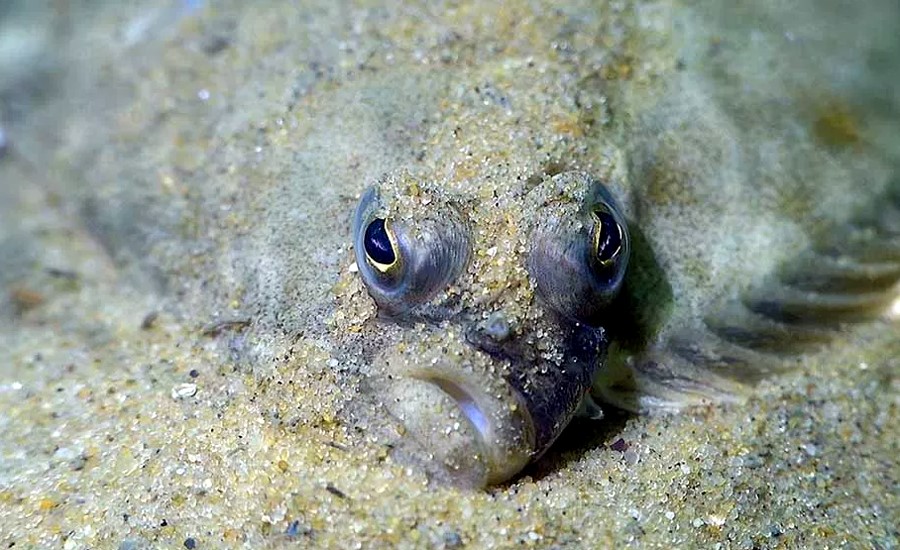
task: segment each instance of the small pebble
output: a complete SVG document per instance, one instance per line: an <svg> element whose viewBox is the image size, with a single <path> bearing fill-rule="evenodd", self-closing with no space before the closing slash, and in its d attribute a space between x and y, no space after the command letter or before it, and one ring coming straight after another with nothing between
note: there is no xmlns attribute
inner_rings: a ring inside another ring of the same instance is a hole
<svg viewBox="0 0 900 550"><path fill-rule="evenodd" d="M74 449L67 447L60 447L54 452L53 457L60 460L65 461L70 461L74 459L79 456L80 452Z"/></svg>
<svg viewBox="0 0 900 550"><path fill-rule="evenodd" d="M289 537L294 537L300 535L300 524L299 520L293 520L289 525L285 531L285 535Z"/></svg>
<svg viewBox="0 0 900 550"><path fill-rule="evenodd" d="M198 370L197 369L193 369L189 372L189 376L192 378L197 378L199 375L200 374Z"/></svg>
<svg viewBox="0 0 900 550"><path fill-rule="evenodd" d="M463 542L461 536L455 531L446 531L443 535L443 542L446 548L451 549L459 548L463 546Z"/></svg>
<svg viewBox="0 0 900 550"><path fill-rule="evenodd" d="M298 537L302 535L307 535L311 533L310 529L302 525L299 520L295 520L290 523L285 531L285 535L288 537Z"/></svg>
<svg viewBox="0 0 900 550"><path fill-rule="evenodd" d="M626 463L630 465L635 465L638 461L639 457L637 452L629 449L629 450L625 451L623 456Z"/></svg>
<svg viewBox="0 0 900 550"><path fill-rule="evenodd" d="M171 394L172 398L177 400L187 398L196 395L197 391L197 385L190 383L183 383L175 386L172 390Z"/></svg>
<svg viewBox="0 0 900 550"><path fill-rule="evenodd" d="M817 446L811 443L806 443L801 446L803 450L808 456L813 457L817 456L818 452Z"/></svg>
<svg viewBox="0 0 900 550"><path fill-rule="evenodd" d="M188 549L188 550L192 550L197 547L196 546L196 542L194 538L186 538L183 543L184 547Z"/></svg>
<svg viewBox="0 0 900 550"><path fill-rule="evenodd" d="M80 471L84 469L86 465L88 460L87 456L83 454L79 454L79 455L70 461L69 462L70 468L74 471Z"/></svg>

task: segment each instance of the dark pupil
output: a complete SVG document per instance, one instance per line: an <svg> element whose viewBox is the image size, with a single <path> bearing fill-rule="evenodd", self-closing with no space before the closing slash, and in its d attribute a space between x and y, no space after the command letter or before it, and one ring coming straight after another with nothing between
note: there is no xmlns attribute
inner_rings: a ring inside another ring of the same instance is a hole
<svg viewBox="0 0 900 550"><path fill-rule="evenodd" d="M595 252L598 261L602 263L606 262L612 259L621 246L621 234L617 223L613 217L608 212L595 212L600 226L597 241L597 248Z"/></svg>
<svg viewBox="0 0 900 550"><path fill-rule="evenodd" d="M395 259L395 254L385 226L385 219L377 218L366 227L365 234L364 245L366 254L375 262L386 265L390 265L394 263Z"/></svg>

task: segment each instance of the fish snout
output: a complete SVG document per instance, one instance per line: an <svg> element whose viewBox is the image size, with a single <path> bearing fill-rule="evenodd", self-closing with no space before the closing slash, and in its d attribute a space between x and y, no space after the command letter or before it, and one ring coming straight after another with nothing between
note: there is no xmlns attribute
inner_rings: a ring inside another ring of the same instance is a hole
<svg viewBox="0 0 900 550"><path fill-rule="evenodd" d="M566 350L558 364L535 355L496 355L484 352L486 347L514 344L518 339L510 337L509 324L498 314L466 327L453 326L438 330L416 341L410 340L387 351L379 360L384 382L379 390L384 406L403 426L404 437L424 452L427 471L460 486L481 487L507 481L547 450L575 414L589 388L606 346L601 331L564 331L556 335Z"/></svg>

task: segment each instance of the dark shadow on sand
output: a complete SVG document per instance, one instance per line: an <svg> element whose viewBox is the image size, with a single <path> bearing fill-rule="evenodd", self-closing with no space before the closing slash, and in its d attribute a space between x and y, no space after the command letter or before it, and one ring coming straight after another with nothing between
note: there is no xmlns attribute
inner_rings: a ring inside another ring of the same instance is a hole
<svg viewBox="0 0 900 550"><path fill-rule="evenodd" d="M598 450L603 450L615 452L611 447L618 441L626 423L638 415L612 408L605 408L603 419L595 420L584 418L577 418L571 422L551 448L538 460L527 467L521 474L530 476L537 481L580 460L586 453Z"/></svg>

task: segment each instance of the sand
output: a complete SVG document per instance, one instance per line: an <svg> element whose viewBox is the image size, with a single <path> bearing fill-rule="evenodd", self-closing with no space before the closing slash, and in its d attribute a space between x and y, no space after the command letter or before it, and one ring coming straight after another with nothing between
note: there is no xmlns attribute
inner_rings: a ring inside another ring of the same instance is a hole
<svg viewBox="0 0 900 550"><path fill-rule="evenodd" d="M443 148L417 159L437 117L449 125L446 105L492 82L512 104L547 109L566 148L577 142L577 129L554 99L568 78L598 78L621 111L591 111L613 130L591 146L609 152L593 169L646 174L647 159L657 153L665 166L709 185L721 180L724 195L691 195L680 178L657 176L649 185L623 184L635 209L642 199L664 206L646 230L678 241L691 232L675 219L715 220L707 200L727 208L722 227L741 236L690 264L679 246L668 250L672 286L687 299L675 317L703 308L705 296L743 277L755 276L803 244L803 231L871 199L897 155L897 7L886 1L861 7L799 3L789 9L763 2L738 12L700 3L517 3L505 8L463 3L417 6L174 2L158 8L114 3L49 3L25 17L43 30L44 41L6 54L18 71L0 83L5 146L0 165L0 545L18 548L423 547L896 548L900 543L899 342L896 322L886 319L849 330L822 352L802 357L791 372L763 381L746 403L708 407L678 415L639 417L610 410L603 422L575 421L550 453L509 484L480 492L430 485L424 473L396 460L360 386L368 368L348 327L358 310L345 305L353 287L349 221L360 191L386 171L455 153ZM621 128L668 131L678 140L678 155L640 149ZM750 229L742 209L768 216L769 228ZM768 251L768 230L785 234L785 245ZM485 87L484 101L504 102ZM0 24L19 25L10 14Z"/></svg>

